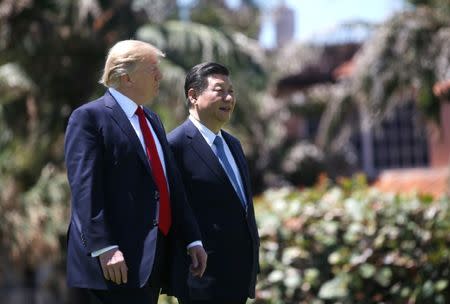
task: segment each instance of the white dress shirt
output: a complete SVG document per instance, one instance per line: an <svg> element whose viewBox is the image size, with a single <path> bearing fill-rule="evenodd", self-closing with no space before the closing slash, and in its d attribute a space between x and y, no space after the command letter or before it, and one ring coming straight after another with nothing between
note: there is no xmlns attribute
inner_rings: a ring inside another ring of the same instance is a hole
<svg viewBox="0 0 450 304"><path fill-rule="evenodd" d="M141 130L138 117L136 112L138 105L133 101L129 98L116 90L112 88L109 88L109 91L125 113L141 143L143 150L147 156L145 143L142 131ZM165 162L162 147L154 130L152 126L149 122L147 118L146 119L147 123L153 136L158 153L164 172L165 176L167 176Z"/></svg>

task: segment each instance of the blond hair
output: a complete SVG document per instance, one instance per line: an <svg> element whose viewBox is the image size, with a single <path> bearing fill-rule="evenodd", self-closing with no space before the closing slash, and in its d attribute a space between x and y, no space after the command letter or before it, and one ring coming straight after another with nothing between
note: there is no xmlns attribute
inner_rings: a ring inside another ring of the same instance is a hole
<svg viewBox="0 0 450 304"><path fill-rule="evenodd" d="M121 76L128 74L134 71L138 63L142 61L149 56L160 57L165 57L165 54L160 50L151 44L137 40L124 40L118 42L109 50L104 69L103 74L99 82L107 87L117 88L119 85L119 80Z"/></svg>

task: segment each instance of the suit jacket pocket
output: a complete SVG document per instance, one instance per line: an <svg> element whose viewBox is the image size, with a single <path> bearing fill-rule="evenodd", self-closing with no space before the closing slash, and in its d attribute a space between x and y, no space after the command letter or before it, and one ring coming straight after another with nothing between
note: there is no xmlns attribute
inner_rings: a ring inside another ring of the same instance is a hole
<svg viewBox="0 0 450 304"><path fill-rule="evenodd" d="M212 298L213 292L213 287L215 280L214 278L208 275L204 274L201 278L193 276L189 271L187 282L189 291L189 295L192 300L207 300Z"/></svg>

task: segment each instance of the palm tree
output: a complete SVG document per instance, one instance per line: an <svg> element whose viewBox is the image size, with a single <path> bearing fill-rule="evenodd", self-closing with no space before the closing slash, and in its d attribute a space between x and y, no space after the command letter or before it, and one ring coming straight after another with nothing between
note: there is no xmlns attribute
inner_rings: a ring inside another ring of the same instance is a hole
<svg viewBox="0 0 450 304"><path fill-rule="evenodd" d="M326 151L336 151L345 146L349 139L354 123L355 117L359 117L360 121L359 127L363 133L368 129L375 127L387 116L391 115L397 104L413 99L416 101L416 105L422 115L422 119L439 122L440 100L432 93L432 87L436 82L448 79L450 70L449 53L449 44L450 22L445 14L441 10L427 6L418 7L395 15L386 22L378 26L373 35L362 47L354 59L354 70L351 77L334 85L325 86L319 96L315 90L306 95L306 99L311 101L328 99L319 127L316 143Z"/></svg>

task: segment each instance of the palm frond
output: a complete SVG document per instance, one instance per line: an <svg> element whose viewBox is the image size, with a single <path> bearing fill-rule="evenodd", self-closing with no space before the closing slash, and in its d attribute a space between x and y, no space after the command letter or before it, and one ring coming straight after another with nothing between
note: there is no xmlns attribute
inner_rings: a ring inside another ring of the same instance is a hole
<svg viewBox="0 0 450 304"><path fill-rule="evenodd" d="M435 36L432 41L433 48L430 48L431 54L430 58L434 58L434 64L436 73L436 77L438 81L442 81L450 79L450 27L446 27L440 29Z"/></svg>
<svg viewBox="0 0 450 304"><path fill-rule="evenodd" d="M136 35L137 39L145 41L154 45L163 50L167 50L167 40L163 31L161 27L154 24L146 24L142 26L137 30Z"/></svg>
<svg viewBox="0 0 450 304"><path fill-rule="evenodd" d="M186 73L184 69L170 60L170 58L161 61L161 68L164 72L164 76L162 80L160 94L157 99L166 102L184 104L184 93L183 89L185 78Z"/></svg>
<svg viewBox="0 0 450 304"><path fill-rule="evenodd" d="M288 44L280 49L274 54L272 59L272 63L270 67L274 74L271 78L279 78L283 77L287 75L291 75L303 70L309 65L318 63L320 61L323 51L323 47L319 46L293 42Z"/></svg>
<svg viewBox="0 0 450 304"><path fill-rule="evenodd" d="M252 39L240 32L234 32L231 36L239 51L245 54L250 57L252 61L262 66L265 66L268 60L267 55L257 40Z"/></svg>
<svg viewBox="0 0 450 304"><path fill-rule="evenodd" d="M190 22L171 20L159 26L148 24L140 28L136 33L137 38L153 43L167 51L171 50L178 53L183 53L186 57L190 54L200 55L196 60L197 62L204 61L209 61L230 56L235 49L233 42L224 33L217 29L201 24Z"/></svg>
<svg viewBox="0 0 450 304"><path fill-rule="evenodd" d="M155 103L154 107L161 117L167 130L171 130L173 128L186 118L186 108L184 90L183 90L186 72L182 67L176 64L168 58L161 61L161 66L164 76L161 83L160 91Z"/></svg>

